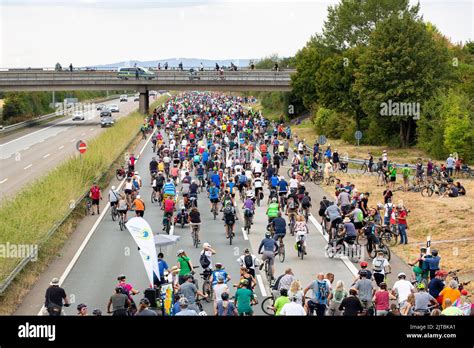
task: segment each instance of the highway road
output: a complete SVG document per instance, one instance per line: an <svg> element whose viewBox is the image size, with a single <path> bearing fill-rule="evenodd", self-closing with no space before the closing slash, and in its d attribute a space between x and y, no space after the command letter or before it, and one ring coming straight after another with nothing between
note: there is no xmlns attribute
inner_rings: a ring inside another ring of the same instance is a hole
<svg viewBox="0 0 474 348"><path fill-rule="evenodd" d="M71 156L78 155L75 144L79 140L90 140L105 130L100 127L100 121L99 112L94 109L85 114L85 121L73 121L70 116L51 122L34 127L3 137L0 141L0 199L14 195L19 190L28 183L55 168L63 161ZM108 104L117 104L121 111L112 115L115 119L125 116L138 108L138 102L134 102L132 97L128 102L119 102L118 98L104 103Z"/></svg>
<svg viewBox="0 0 474 348"><path fill-rule="evenodd" d="M100 217L88 217L84 224L88 226L88 232L83 231L84 241L80 247L76 242L76 255L62 258L56 262L56 277L62 274L63 286L76 303L86 303L90 309L101 308L104 312L109 296L113 293L117 275L122 273L126 274L130 283L136 288L142 291L149 285L136 245L127 231L120 231L117 222L113 222L108 211L103 210ZM209 209L209 201L205 192L199 195L199 206L203 220L201 231L201 241L210 243L217 252L213 257L213 263L221 261L232 278L232 285L239 276L239 266L236 260L243 252L244 248L250 248L253 254L257 254L257 249L264 235L267 221L266 214L266 201L259 207L250 234L246 235L242 230L243 216L240 208L236 229L236 236L231 247L225 237L224 226L220 216L214 221ZM336 259L329 259L325 255L326 242L317 228L317 224L309 223L310 235L308 239L308 255L302 260L298 258L293 246L295 238L288 234L286 238L286 259L283 264L276 260L276 272L278 276L288 268L292 268L296 277L304 287L314 280L318 272L330 272L335 274L336 280L342 280L349 286L352 282L356 269L352 264ZM148 177L148 164L153 156L150 143L148 143L136 166L143 178L144 186L140 192L147 205L144 218L149 222L155 234L161 232L162 222L162 213L156 204L151 204L149 199L151 192ZM170 267L176 263L176 251L183 248L191 258L194 265L199 265L199 253L202 249L193 247L189 227L182 228L178 226L171 232L181 237L178 244L161 248ZM18 309L17 314L37 314L41 307L45 288L35 287L26 302ZM256 293L259 303L271 293L263 272L258 272ZM203 302L205 312L212 313L212 306ZM75 305L65 310L70 315L75 315ZM259 305L254 308L256 314L263 314ZM139 300L142 295L137 295L134 299ZM105 197L109 188L104 190ZM201 278L198 285L202 284Z"/></svg>

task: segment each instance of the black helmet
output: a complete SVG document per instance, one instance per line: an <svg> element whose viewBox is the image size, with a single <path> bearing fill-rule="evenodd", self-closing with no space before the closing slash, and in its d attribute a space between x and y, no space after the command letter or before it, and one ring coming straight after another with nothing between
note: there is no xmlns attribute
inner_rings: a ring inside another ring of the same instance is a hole
<svg viewBox="0 0 474 348"><path fill-rule="evenodd" d="M288 290L284 288L283 288L281 289L280 290L280 295L283 296L288 296Z"/></svg>
<svg viewBox="0 0 474 348"><path fill-rule="evenodd" d="M102 316L102 311L99 309L94 309L93 313L91 313L95 316Z"/></svg>
<svg viewBox="0 0 474 348"><path fill-rule="evenodd" d="M227 292L223 292L221 295L221 299L224 301L227 301L229 298L229 294Z"/></svg>
<svg viewBox="0 0 474 348"><path fill-rule="evenodd" d="M80 311L84 308L87 308L87 305L83 303L82 303L78 305L77 306L77 310Z"/></svg>
<svg viewBox="0 0 474 348"><path fill-rule="evenodd" d="M123 274L121 274L117 276L117 280L121 281L122 280L126 279L126 276Z"/></svg>
<svg viewBox="0 0 474 348"><path fill-rule="evenodd" d="M142 298L140 301L140 304L148 305L148 306L150 305L150 301L146 298Z"/></svg>
<svg viewBox="0 0 474 348"><path fill-rule="evenodd" d="M116 287L115 290L116 293L123 293L123 288L121 287Z"/></svg>

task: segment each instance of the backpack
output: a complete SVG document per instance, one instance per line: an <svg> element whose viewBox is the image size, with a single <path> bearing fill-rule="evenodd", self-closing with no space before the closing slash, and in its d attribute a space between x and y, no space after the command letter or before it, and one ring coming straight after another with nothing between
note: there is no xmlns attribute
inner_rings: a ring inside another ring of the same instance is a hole
<svg viewBox="0 0 474 348"><path fill-rule="evenodd" d="M233 215L232 208L230 206L226 206L223 211L224 214L226 218L231 216Z"/></svg>
<svg viewBox="0 0 474 348"><path fill-rule="evenodd" d="M389 205L388 206L388 217L391 217L393 208L393 204Z"/></svg>
<svg viewBox="0 0 474 348"><path fill-rule="evenodd" d="M247 269L249 269L253 267L253 259L251 255L246 255L244 258L244 263Z"/></svg>
<svg viewBox="0 0 474 348"><path fill-rule="evenodd" d="M290 198L287 203L288 204L288 208L291 209L295 209L295 202L293 198Z"/></svg>
<svg viewBox="0 0 474 348"><path fill-rule="evenodd" d="M209 258L204 254L206 253L202 253L200 257L200 263L202 267L203 268L205 269L209 267L210 263Z"/></svg>
<svg viewBox="0 0 474 348"><path fill-rule="evenodd" d="M373 266L374 271L377 272L381 272L383 269L384 259L377 259L377 257L374 261Z"/></svg>
<svg viewBox="0 0 474 348"><path fill-rule="evenodd" d="M303 204L301 205L308 206L310 205L310 200L308 196L304 196L301 203Z"/></svg>
<svg viewBox="0 0 474 348"><path fill-rule="evenodd" d="M321 282L318 281L318 299L322 301L325 301L327 298L329 294L327 286L327 284L325 281Z"/></svg>

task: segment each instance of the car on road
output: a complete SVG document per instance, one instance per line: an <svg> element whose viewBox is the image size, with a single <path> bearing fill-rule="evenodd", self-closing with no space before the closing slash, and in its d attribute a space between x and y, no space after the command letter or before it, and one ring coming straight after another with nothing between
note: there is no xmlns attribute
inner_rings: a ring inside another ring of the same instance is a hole
<svg viewBox="0 0 474 348"><path fill-rule="evenodd" d="M104 117L111 117L112 115L112 113L108 110L104 110L100 112L100 116L101 118Z"/></svg>
<svg viewBox="0 0 474 348"><path fill-rule="evenodd" d="M112 126L114 125L114 122L111 116L106 116L101 119L101 128Z"/></svg>
<svg viewBox="0 0 474 348"><path fill-rule="evenodd" d="M120 111L118 105L114 104L110 105L109 104L108 109L111 110L109 111L113 113L114 112L118 112Z"/></svg>
<svg viewBox="0 0 474 348"><path fill-rule="evenodd" d="M118 68L118 78L125 80L132 79L136 79L138 74L138 79L141 79L150 80L156 77L156 74L146 68L142 67L120 67L122 68Z"/></svg>
<svg viewBox="0 0 474 348"><path fill-rule="evenodd" d="M121 95L120 98L120 102L128 102L128 95Z"/></svg>
<svg viewBox="0 0 474 348"><path fill-rule="evenodd" d="M152 91L149 91L149 96L157 96L158 94L158 92L154 90L150 90Z"/></svg>
<svg viewBox="0 0 474 348"><path fill-rule="evenodd" d="M98 104L96 109L99 111L104 109L106 106L105 104Z"/></svg>
<svg viewBox="0 0 474 348"><path fill-rule="evenodd" d="M134 102L139 101L139 94L136 94L134 97Z"/></svg>
<svg viewBox="0 0 474 348"><path fill-rule="evenodd" d="M73 114L72 120L74 121L79 120L84 120L85 118L84 113L81 111L75 111Z"/></svg>

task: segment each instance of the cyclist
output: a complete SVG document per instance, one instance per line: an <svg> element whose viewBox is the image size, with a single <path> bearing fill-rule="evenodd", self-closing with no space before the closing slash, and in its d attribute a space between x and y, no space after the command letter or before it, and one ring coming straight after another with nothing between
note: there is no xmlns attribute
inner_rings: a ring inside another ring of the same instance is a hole
<svg viewBox="0 0 474 348"><path fill-rule="evenodd" d="M274 232L274 236L273 237L275 241L281 241L281 244L283 244L283 238L285 237L286 233L286 222L284 218L283 219L282 214L279 210L277 217L274 218L270 223Z"/></svg>
<svg viewBox="0 0 474 348"><path fill-rule="evenodd" d="M331 240L335 238L336 237L337 227L343 221L341 212L335 201L334 203L327 208L325 212L325 215L329 220L331 224L330 227L329 236Z"/></svg>
<svg viewBox="0 0 474 348"><path fill-rule="evenodd" d="M163 188L164 198L164 199L169 198L174 199L174 198L176 194L176 188L174 184L171 179L172 178L168 178L165 183Z"/></svg>
<svg viewBox="0 0 474 348"><path fill-rule="evenodd" d="M154 193L155 201L156 199L156 197L157 193L161 192L163 188L165 181L165 176L164 178L163 172L159 171L157 176L153 179L152 186Z"/></svg>
<svg viewBox="0 0 474 348"><path fill-rule="evenodd" d="M242 207L243 210L244 208L244 216L245 216L250 219L250 223L253 224L252 218L254 214L255 210L255 205L251 195L247 195L247 197Z"/></svg>
<svg viewBox="0 0 474 348"><path fill-rule="evenodd" d="M233 238L235 236L234 229L235 225L235 221L238 220L236 216L236 212L235 209L230 201L227 201L227 202L223 210L224 215L223 218L224 221L226 226L231 226L231 230ZM228 232L228 228L226 228L226 238L228 239L230 236Z"/></svg>
<svg viewBox="0 0 474 348"><path fill-rule="evenodd" d="M280 176L278 184L278 194L280 198L280 202L281 200L283 202L282 206L284 209L285 205L282 199L283 198L287 195L288 185L288 184L283 176Z"/></svg>
<svg viewBox="0 0 474 348"><path fill-rule="evenodd" d="M220 263L216 263L215 265L215 269L216 270L212 271L211 280L212 285L214 286L217 284L218 280L218 278L222 278L225 285L229 280L230 282L231 278L228 274L224 269L223 265Z"/></svg>
<svg viewBox="0 0 474 348"><path fill-rule="evenodd" d="M279 216L278 215L280 211L279 209L279 205L277 199L278 198L272 198L272 200L268 208L266 213L268 218L268 223L271 224L273 219L274 219Z"/></svg>
<svg viewBox="0 0 474 348"><path fill-rule="evenodd" d="M128 161L128 172L134 172L135 168L135 165L136 159L134 155L135 154L131 154Z"/></svg>
<svg viewBox="0 0 474 348"><path fill-rule="evenodd" d="M219 201L219 189L214 182L212 182L211 187L208 189L210 202L211 206L211 212L212 212L214 208L217 213L217 205Z"/></svg>
<svg viewBox="0 0 474 348"><path fill-rule="evenodd" d="M309 234L309 230L304 217L300 215L296 217L296 221L294 227L294 232L296 235L296 242L300 241L300 239L303 243L303 251L306 256L307 252L306 235Z"/></svg>
<svg viewBox="0 0 474 348"><path fill-rule="evenodd" d="M131 304L129 308L130 313L132 314L136 312L136 305L132 297L132 295L136 295L140 293L138 290L134 289L132 285L126 282L126 276L122 274L120 274L116 279L120 282L115 286L122 288L122 293L124 293L128 298Z"/></svg>
<svg viewBox="0 0 474 348"><path fill-rule="evenodd" d="M123 219L124 223L128 222L127 218L128 204L126 198L124 194L120 194L119 199L117 205L117 211L119 215L123 215Z"/></svg>
<svg viewBox="0 0 474 348"><path fill-rule="evenodd" d="M120 196L119 192L117 191L115 186L112 186L110 192L109 190L108 198L110 203L111 209L112 209L117 206Z"/></svg>
<svg viewBox="0 0 474 348"><path fill-rule="evenodd" d="M255 197L257 197L261 200L263 197L263 182L261 177L260 176L256 176L253 182L254 189L255 193Z"/></svg>
<svg viewBox="0 0 474 348"><path fill-rule="evenodd" d="M137 217L143 217L144 215L145 208L145 204L141 198L140 195L137 195L135 200L134 200L132 205L135 207L135 212Z"/></svg>
<svg viewBox="0 0 474 348"><path fill-rule="evenodd" d="M246 248L243 255L238 258L237 261L241 267L245 267L250 275L255 278L255 271L256 267L260 265L260 261L259 260L255 255L251 254L249 249L247 248Z"/></svg>
<svg viewBox="0 0 474 348"><path fill-rule="evenodd" d="M270 232L266 232L265 237L261 242L258 249L258 254L263 254L262 259L262 261L269 260L268 262L272 272L272 278L274 278L274 264L275 254L279 251L279 247L277 242L272 238ZM263 262L260 266L260 270L263 268L264 264Z"/></svg>
<svg viewBox="0 0 474 348"><path fill-rule="evenodd" d="M168 223L171 227L171 223L173 220L173 215L175 208L175 202L170 195L164 199L163 208L164 206L163 226L163 231L165 231L167 226Z"/></svg>
<svg viewBox="0 0 474 348"><path fill-rule="evenodd" d="M421 282L417 286L418 291L415 295L415 310L414 308L415 315L428 315L430 312L430 305L433 307L438 307L438 303L434 297L427 292L426 293L426 288L425 284Z"/></svg>
<svg viewBox="0 0 474 348"><path fill-rule="evenodd" d="M157 162L155 157L153 157L149 164L149 168L150 174L152 180L152 182L158 171L158 162Z"/></svg>
<svg viewBox="0 0 474 348"><path fill-rule="evenodd" d="M328 284L324 279L324 273L319 273L316 280L315 280L306 287L303 292L305 297L308 291L312 289L313 296L310 300L305 303L305 309L308 314L312 313L315 308L317 316L325 316L326 309L330 292L330 288Z"/></svg>
<svg viewBox="0 0 474 348"><path fill-rule="evenodd" d="M373 273L373 277L378 287L383 282L384 282L386 274L390 273L391 272L391 268L390 264L386 258L385 257L383 251L378 251L377 254L376 258L373 259L372 264Z"/></svg>
<svg viewBox="0 0 474 348"><path fill-rule="evenodd" d="M253 316L253 311L251 306L254 301L254 296L253 291L248 288L249 282L247 279L242 279L237 290L235 294L235 306L237 307L239 316L245 316L243 315Z"/></svg>
<svg viewBox="0 0 474 348"><path fill-rule="evenodd" d="M303 212L307 211L309 212L309 210L312 206L311 201L311 197L310 197L308 192L306 191L305 190L303 199L301 201L301 206L303 210ZM309 213L307 214L309 215ZM306 218L306 215L305 216Z"/></svg>

